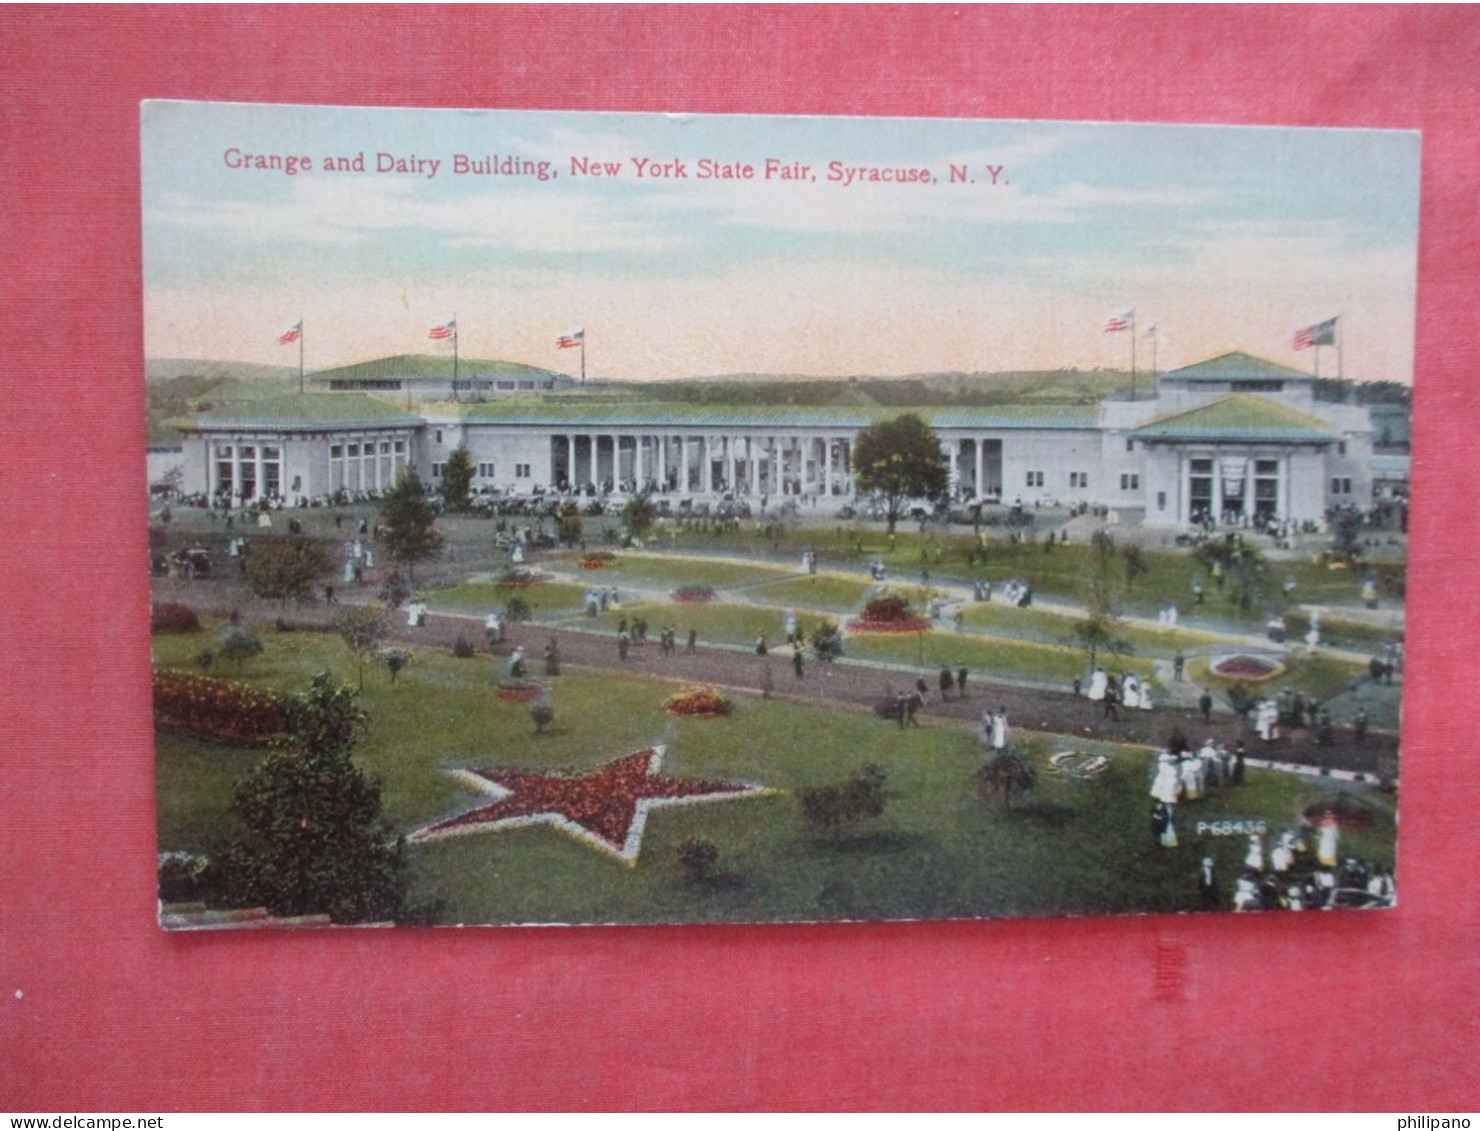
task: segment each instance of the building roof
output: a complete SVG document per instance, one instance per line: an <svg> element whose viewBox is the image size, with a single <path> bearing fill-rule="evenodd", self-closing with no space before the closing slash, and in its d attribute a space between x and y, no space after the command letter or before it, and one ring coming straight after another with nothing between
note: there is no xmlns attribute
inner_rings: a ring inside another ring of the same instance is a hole
<svg viewBox="0 0 1480 1131"><path fill-rule="evenodd" d="M1233 394L1194 408L1156 418L1130 432L1131 436L1146 440L1218 441L1330 442L1338 438L1336 433L1319 420L1267 398L1243 394Z"/></svg>
<svg viewBox="0 0 1480 1131"><path fill-rule="evenodd" d="M310 378L315 382L405 379L416 380L452 380L454 360L451 356L401 354L314 372ZM570 384L574 380L565 374L534 366L503 360L460 358L457 364L457 380L520 380L553 381L557 384Z"/></svg>
<svg viewBox="0 0 1480 1131"><path fill-rule="evenodd" d="M425 423L421 418L363 393L306 393L224 406L198 415L195 427L206 430L271 429L282 431L303 431L344 430L372 427L415 427Z"/></svg>
<svg viewBox="0 0 1480 1131"><path fill-rule="evenodd" d="M1214 382L1288 380L1312 380L1311 374L1275 363L1238 351L1233 351L1187 366L1161 373L1160 380L1167 381Z"/></svg>
<svg viewBox="0 0 1480 1131"><path fill-rule="evenodd" d="M835 406L720 405L673 402L532 402L516 403L484 402L451 407L464 423L559 425L586 427L654 428L675 427L781 427L859 429L890 417L913 412L937 428L1095 428L1098 409L1093 405L1012 405L975 408L938 408L892 409L868 406Z"/></svg>

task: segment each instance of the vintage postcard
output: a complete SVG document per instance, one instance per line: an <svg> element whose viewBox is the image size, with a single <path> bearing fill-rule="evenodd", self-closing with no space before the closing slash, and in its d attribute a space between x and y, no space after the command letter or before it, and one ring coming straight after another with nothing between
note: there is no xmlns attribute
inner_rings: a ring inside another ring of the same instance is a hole
<svg viewBox="0 0 1480 1131"><path fill-rule="evenodd" d="M1420 139L1406 132L1037 122L541 113L147 102L142 109L144 286L161 925L175 929L360 924L644 924L1369 909L1394 905Z"/></svg>

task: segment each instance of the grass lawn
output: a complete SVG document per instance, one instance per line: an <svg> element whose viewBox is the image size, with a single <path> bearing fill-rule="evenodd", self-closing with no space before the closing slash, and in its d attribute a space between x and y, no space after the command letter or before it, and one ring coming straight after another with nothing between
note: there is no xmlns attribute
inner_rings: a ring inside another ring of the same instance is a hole
<svg viewBox="0 0 1480 1131"><path fill-rule="evenodd" d="M778 529L773 538L760 538L748 523L735 532L682 531L673 544L681 551L700 553L764 554L791 561L804 549L815 548L822 568L862 569L875 557L882 559L893 581L916 581L924 568L937 580L968 584L977 579L999 583L1014 578L1027 578L1041 594L1077 601L1093 550L1085 543L1058 545L1046 552L1043 541L1014 543L1001 528L985 527L986 547L979 550L970 532L943 534L933 529L921 536L915 523L902 523L892 538L878 525L803 526ZM1337 604L1358 602L1363 570L1334 569L1308 560L1270 562L1267 571L1264 600L1246 612L1233 608L1201 564L1186 549L1145 549L1142 555L1148 571L1127 589L1118 573L1116 598L1128 612L1151 616L1167 601L1177 602L1184 617L1193 615L1192 580L1202 579L1207 601L1196 614L1260 628L1271 612L1283 607L1281 588L1287 578L1295 580L1294 598L1299 602Z"/></svg>
<svg viewBox="0 0 1480 1131"><path fill-rule="evenodd" d="M872 585L869 581L828 575L798 577L752 586L746 590L746 595L757 601L802 608L821 609L834 612L847 612L861 608L865 595Z"/></svg>
<svg viewBox="0 0 1480 1131"><path fill-rule="evenodd" d="M488 581L468 581L448 588L429 590L420 596L432 610L485 615L490 612L503 610L512 597L519 597L530 605L534 621L569 617L581 611L584 588L567 582L549 581L531 586L507 586Z"/></svg>
<svg viewBox="0 0 1480 1131"><path fill-rule="evenodd" d="M604 569L583 571L571 563L581 577L588 577L591 585L621 585L625 583L650 588L670 588L685 585L709 585L716 589L731 589L771 580L781 580L796 572L780 566L754 565L734 562L648 556L628 551L616 551L616 558Z"/></svg>
<svg viewBox="0 0 1480 1131"><path fill-rule="evenodd" d="M992 634L1045 643L1063 644L1071 639L1074 626L1079 617L1038 607L1015 608L1005 604L972 601L961 607L965 628L991 632ZM1220 638L1215 634L1180 628L1172 629L1153 628L1130 623L1121 623L1114 633L1132 647L1132 655L1154 658L1171 657L1179 648L1185 652L1204 651L1218 644Z"/></svg>
<svg viewBox="0 0 1480 1131"><path fill-rule="evenodd" d="M932 629L922 634L850 634L845 645L845 657L932 668L967 666L977 676L989 675L1009 679L1027 679L1068 689L1076 675L1083 677L1087 669L1087 655L1084 649ZM1151 676L1152 661L1138 656L1105 656L1102 662L1109 671Z"/></svg>
<svg viewBox="0 0 1480 1131"><path fill-rule="evenodd" d="M1263 816L1275 832L1294 823L1305 807L1343 788L1250 770L1248 784L1182 807L1183 846L1166 850L1151 842L1145 749L1094 745L1114 760L1097 782L1063 780L1046 773L1046 756L1072 741L1018 732L1013 741L1040 769L1039 789L1010 810L976 796L974 774L984 756L972 731L939 719L907 731L860 711L742 698L727 719L674 719L661 710L672 685L640 677L573 672L553 681L556 725L538 737L523 706L496 698L486 662L454 659L441 650L417 650L411 665L394 685L380 668L367 674L364 697L370 719L355 758L382 781L388 818L403 833L473 804L479 795L443 771L456 766L516 767L556 772L580 771L662 742L668 747L664 773L764 785L774 793L652 812L636 866L629 867L546 825L478 833L411 847L418 896L442 900L444 922L655 922L1171 911L1195 906L1198 862L1206 852L1218 858L1229 896L1245 844L1238 838L1195 838L1195 817ZM198 740L161 734L157 754L161 849L204 849L230 823L226 808L233 782L261 753L226 749ZM884 815L832 833L810 833L800 821L796 789L840 780L867 761L889 773ZM244 683L300 688L324 666L352 677L345 647L332 637L266 634L266 652L242 667ZM1363 790L1374 816L1371 827L1344 835L1342 853L1392 861L1392 799ZM679 844L688 837L703 837L718 847L721 875L702 885L683 880L676 865ZM159 637L160 664L188 664L200 638Z"/></svg>
<svg viewBox="0 0 1480 1131"><path fill-rule="evenodd" d="M779 608L712 602L700 605L681 605L670 602L633 604L611 609L592 620L583 620L584 625L599 624L615 634L621 619L630 622L639 617L648 619L650 639L655 639L664 626L675 626L681 644L691 629L696 630L701 644L753 645L763 633L771 647L780 647L785 641L783 610ZM809 638L825 617L819 614L797 611L798 628Z"/></svg>

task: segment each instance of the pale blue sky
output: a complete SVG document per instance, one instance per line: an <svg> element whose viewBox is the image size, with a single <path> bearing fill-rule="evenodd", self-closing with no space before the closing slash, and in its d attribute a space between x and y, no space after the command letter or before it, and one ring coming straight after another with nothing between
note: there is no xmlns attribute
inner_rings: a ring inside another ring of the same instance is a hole
<svg viewBox="0 0 1480 1131"><path fill-rule="evenodd" d="M274 339L302 314L309 367L443 348L426 340L426 328L457 312L463 354L569 367L573 355L552 350L556 335L584 325L593 375L656 379L741 370L841 374L1129 364L1128 335L1101 333L1106 315L1135 307L1142 327L1156 323L1162 368L1237 347L1304 368L1313 356L1289 349L1294 328L1341 314L1347 376L1410 380L1420 144L1416 133L1027 122L612 115L149 103L142 116L147 353L296 363ZM826 180L829 163L926 168L937 184L843 185ZM436 175L321 172L324 157L360 155L372 171L379 153L441 162ZM552 178L454 175L457 154L550 161ZM316 168L296 175L227 167L231 147L249 153L310 155ZM755 165L754 181L699 180L703 159ZM683 161L688 179L639 178L633 158ZM765 159L808 165L816 180L764 179ZM572 177L573 156L622 166L615 179ZM976 184L949 184L950 167L965 166ZM1137 363L1149 366L1149 342L1141 340Z"/></svg>

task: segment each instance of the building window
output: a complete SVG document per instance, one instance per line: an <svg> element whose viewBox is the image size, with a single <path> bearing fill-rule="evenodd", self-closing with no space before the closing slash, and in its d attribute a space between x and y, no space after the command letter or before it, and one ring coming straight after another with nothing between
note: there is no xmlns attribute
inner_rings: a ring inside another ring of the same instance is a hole
<svg viewBox="0 0 1480 1131"><path fill-rule="evenodd" d="M1347 443L1344 441L1339 441L1337 446L1338 450L1338 455L1344 457L1347 455Z"/></svg>
<svg viewBox="0 0 1480 1131"><path fill-rule="evenodd" d="M1159 511L1165 511L1167 502L1167 497L1166 492L1157 492L1157 507Z"/></svg>
<svg viewBox="0 0 1480 1131"><path fill-rule="evenodd" d="M1338 477L1332 479L1332 494L1350 495L1352 492L1352 480L1348 477Z"/></svg>
<svg viewBox="0 0 1480 1131"><path fill-rule="evenodd" d="M478 466L478 476L481 478L491 479L495 477L495 465L492 463L480 463Z"/></svg>
<svg viewBox="0 0 1480 1131"><path fill-rule="evenodd" d="M515 477L522 479L532 478L532 465L525 463L515 463Z"/></svg>
<svg viewBox="0 0 1480 1131"><path fill-rule="evenodd" d="M517 383L520 390L532 390L536 387L533 381L521 381Z"/></svg>
<svg viewBox="0 0 1480 1131"><path fill-rule="evenodd" d="M1028 471L1026 474L1026 486L1030 488L1037 487L1042 487L1044 484L1044 472L1040 471Z"/></svg>
<svg viewBox="0 0 1480 1131"><path fill-rule="evenodd" d="M443 429L435 429L435 443L439 445L443 443Z"/></svg>
<svg viewBox="0 0 1480 1131"><path fill-rule="evenodd" d="M1191 459L1190 464L1189 491L1189 517L1195 522L1213 517L1213 459Z"/></svg>
<svg viewBox="0 0 1480 1131"><path fill-rule="evenodd" d="M1120 477L1120 486L1123 491L1138 491L1140 487L1138 473L1122 473Z"/></svg>
<svg viewBox="0 0 1480 1131"><path fill-rule="evenodd" d="M511 381L498 381L496 384L496 388L501 391L513 391L515 388L515 382Z"/></svg>
<svg viewBox="0 0 1480 1131"><path fill-rule="evenodd" d="M1088 472L1069 472L1069 485L1071 489L1088 489Z"/></svg>
<svg viewBox="0 0 1480 1131"><path fill-rule="evenodd" d="M1128 438L1126 441L1126 452L1134 452L1135 448L1135 440Z"/></svg>
<svg viewBox="0 0 1480 1131"><path fill-rule="evenodd" d="M431 466L432 476L434 480L442 478L445 467L445 463L438 463L434 462Z"/></svg>

